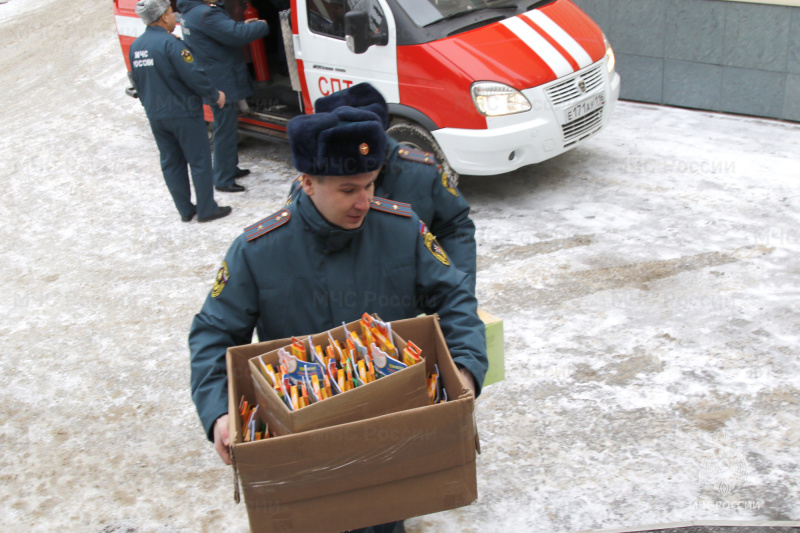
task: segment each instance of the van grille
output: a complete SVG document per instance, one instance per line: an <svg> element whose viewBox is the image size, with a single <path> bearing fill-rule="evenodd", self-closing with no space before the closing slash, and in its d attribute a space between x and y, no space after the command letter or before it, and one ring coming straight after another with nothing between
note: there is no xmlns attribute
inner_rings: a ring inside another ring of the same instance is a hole
<svg viewBox="0 0 800 533"><path fill-rule="evenodd" d="M563 125L562 129L564 137L564 145L567 147L580 141L600 130L602 126L603 111L603 107L600 108L585 116Z"/></svg>
<svg viewBox="0 0 800 533"><path fill-rule="evenodd" d="M557 82L545 89L545 93L554 105L564 104L583 97L603 84L602 61L594 66L582 72L577 73ZM585 87L583 91L578 88L577 81L580 76L585 83Z"/></svg>

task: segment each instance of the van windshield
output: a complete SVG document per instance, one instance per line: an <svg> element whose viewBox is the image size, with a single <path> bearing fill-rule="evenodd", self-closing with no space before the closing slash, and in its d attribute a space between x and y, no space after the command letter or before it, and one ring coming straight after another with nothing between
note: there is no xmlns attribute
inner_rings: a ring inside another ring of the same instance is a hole
<svg viewBox="0 0 800 533"><path fill-rule="evenodd" d="M443 20L451 19L477 11L499 8L513 8L517 6L518 0L398 0L398 3L418 27L425 27Z"/></svg>

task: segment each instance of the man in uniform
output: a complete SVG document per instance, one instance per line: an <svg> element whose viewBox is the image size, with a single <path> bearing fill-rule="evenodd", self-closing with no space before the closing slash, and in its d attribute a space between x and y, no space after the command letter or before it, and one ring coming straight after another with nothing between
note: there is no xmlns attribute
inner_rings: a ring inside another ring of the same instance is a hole
<svg viewBox="0 0 800 533"><path fill-rule="evenodd" d="M238 101L252 96L254 89L242 51L243 46L268 34L269 28L265 20L251 19L244 22L234 22L221 3L214 3L210 0L178 0L177 6L182 15L182 28L184 39L197 58L199 65L205 69L213 83L226 93L227 104L219 108L212 106L214 118L213 149L213 177L216 190L226 192L241 192L246 189L235 182L235 178L246 176L250 171L238 168Z"/></svg>
<svg viewBox="0 0 800 533"><path fill-rule="evenodd" d="M228 347L250 343L254 327L261 341L277 339L308 332L320 332L360 318L364 312L376 313L384 320L408 319L424 313L438 313L444 337L466 384L479 396L488 363L485 348L485 329L477 314L477 303L470 289L468 275L453 267L446 253L407 204L373 197L374 185L384 161L387 139L381 120L372 112L344 106L331 112L297 117L289 122L288 131L294 166L302 175L302 190L286 208L245 229L228 250L213 288L199 314L195 316L189 336L192 396L207 435L224 461L229 464L228 405L225 353Z"/></svg>
<svg viewBox="0 0 800 533"><path fill-rule="evenodd" d="M470 276L471 292L475 292L476 262L475 226L469 215L470 207L456 186L431 154L400 145L397 141L389 137L387 143L386 158L375 185L375 195L381 197L411 204L413 210L437 238L455 266ZM365 82L318 99L315 103L315 112L330 112L341 106L347 106L365 109L373 112L379 116L384 128L388 128L388 109L385 99L373 86ZM301 178L297 178L291 186L290 199L296 196L301 188Z"/></svg>
<svg viewBox="0 0 800 533"><path fill-rule="evenodd" d="M169 0L140 0L136 6L136 12L147 26L146 31L131 44L129 57L134 85L148 117L160 154L163 176L183 222L189 222L197 213L200 223L227 216L232 208L218 206L213 197L211 155L205 130L201 97L205 97L219 106L225 105L225 93L214 88L203 71L197 68L192 55L181 42L171 34L177 24ZM191 168L197 205L192 205L187 163Z"/></svg>

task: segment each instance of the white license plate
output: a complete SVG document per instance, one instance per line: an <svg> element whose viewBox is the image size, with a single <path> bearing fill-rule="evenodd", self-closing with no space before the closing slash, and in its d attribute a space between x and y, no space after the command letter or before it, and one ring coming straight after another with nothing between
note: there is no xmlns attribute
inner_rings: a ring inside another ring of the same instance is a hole
<svg viewBox="0 0 800 533"><path fill-rule="evenodd" d="M571 106L565 109L562 123L568 123L578 119L591 113L605 104L605 98L603 93L601 93L596 95Z"/></svg>

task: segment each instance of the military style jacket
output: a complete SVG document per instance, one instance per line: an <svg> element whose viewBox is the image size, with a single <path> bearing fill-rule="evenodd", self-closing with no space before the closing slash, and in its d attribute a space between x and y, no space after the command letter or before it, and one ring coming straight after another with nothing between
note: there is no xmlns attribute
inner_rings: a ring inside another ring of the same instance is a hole
<svg viewBox="0 0 800 533"><path fill-rule="evenodd" d="M166 119L199 117L203 116L201 96L214 103L219 99L219 93L204 72L198 67L194 57L185 44L162 28L155 26L148 26L143 34L131 44L129 55L134 85L149 119Z"/></svg>
<svg viewBox="0 0 800 533"><path fill-rule="evenodd" d="M471 291L475 291L476 256L475 225L469 216L470 207L450 178L435 161L432 154L415 150L402 146L389 136L387 147L387 156L382 173L376 185L375 195L411 204L414 211L429 227L443 247L457 268L470 275Z"/></svg>
<svg viewBox="0 0 800 533"><path fill-rule="evenodd" d="M209 439L213 441L213 423L228 410L225 354L227 347L250 343L254 327L262 341L321 331L358 319L364 313L376 313L385 321L411 318L422 313L439 313L441 327L454 361L471 372L475 378L478 395L488 366L484 327L477 315L477 301L468 286L468 276L451 265L447 255L408 205L376 198L361 227L355 230L344 230L327 223L306 194L301 191L295 201L281 211L246 229L229 249L212 290L193 322L189 337L192 396Z"/></svg>
<svg viewBox="0 0 800 533"><path fill-rule="evenodd" d="M198 62L206 71L213 83L226 94L226 100L231 103L248 97L253 94L254 87L245 62L242 47L250 42L268 35L269 26L263 21L251 23L239 22L233 20L225 9L222 4L207 4L201 0L178 0L177 6L181 13L181 23L184 40L195 55Z"/></svg>
<svg viewBox="0 0 800 533"><path fill-rule="evenodd" d="M413 210L436 237L456 267L469 275L471 291L475 293L476 260L475 225L469 216L470 207L453 182L436 162L432 154L402 146L394 138L388 137L386 161L375 185L375 195L381 197L410 204ZM298 195L301 189L299 179L293 182L290 191L290 200Z"/></svg>

